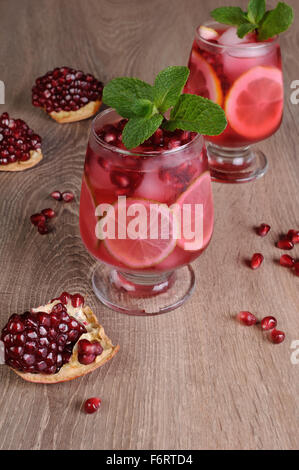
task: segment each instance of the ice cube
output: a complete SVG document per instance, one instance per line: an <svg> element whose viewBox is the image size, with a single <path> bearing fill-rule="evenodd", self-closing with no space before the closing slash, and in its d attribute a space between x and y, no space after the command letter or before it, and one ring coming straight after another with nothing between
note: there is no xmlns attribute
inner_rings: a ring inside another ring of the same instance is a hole
<svg viewBox="0 0 299 470"><path fill-rule="evenodd" d="M225 46L232 46L245 43L249 43L252 38L252 35L248 34L243 38L239 38L237 34L237 28L235 27L230 27L222 34L221 35L218 40L218 43Z"/></svg>
<svg viewBox="0 0 299 470"><path fill-rule="evenodd" d="M217 31L212 28L211 28L204 26L200 26L199 31L200 37L208 41L210 40L214 40L218 39L219 35Z"/></svg>

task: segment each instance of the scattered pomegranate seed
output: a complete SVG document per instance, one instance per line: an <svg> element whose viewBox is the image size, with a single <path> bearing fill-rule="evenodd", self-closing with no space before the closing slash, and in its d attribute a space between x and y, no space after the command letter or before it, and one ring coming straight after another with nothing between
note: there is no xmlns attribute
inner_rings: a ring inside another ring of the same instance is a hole
<svg viewBox="0 0 299 470"><path fill-rule="evenodd" d="M274 344L279 344L283 342L285 338L285 333L281 331L274 329L271 333L271 339Z"/></svg>
<svg viewBox="0 0 299 470"><path fill-rule="evenodd" d="M40 213L36 213L36 214L31 215L30 220L33 225L38 226L40 224L45 224L46 220L46 218L44 214Z"/></svg>
<svg viewBox="0 0 299 470"><path fill-rule="evenodd" d="M276 318L272 316L268 316L268 317L263 318L261 322L261 326L262 330L266 331L271 330L277 327L277 322Z"/></svg>
<svg viewBox="0 0 299 470"><path fill-rule="evenodd" d="M266 224L264 223L259 226L261 227L258 227L257 232L259 236L264 237L268 234L271 228L268 224Z"/></svg>
<svg viewBox="0 0 299 470"><path fill-rule="evenodd" d="M94 398L89 398L89 399L85 401L84 408L86 413L88 414L92 414L96 412L99 408L101 404L101 399L100 399L96 397L92 397Z"/></svg>
<svg viewBox="0 0 299 470"><path fill-rule="evenodd" d="M292 268L295 264L295 260L290 256L286 254L284 255L282 255L280 259L280 264L283 266L288 268Z"/></svg>
<svg viewBox="0 0 299 470"><path fill-rule="evenodd" d="M294 246L293 242L287 239L283 239L279 241L278 240L277 246L279 249L286 250L290 250L294 248Z"/></svg>
<svg viewBox="0 0 299 470"><path fill-rule="evenodd" d="M56 216L56 214L54 210L50 208L47 208L42 210L42 214L47 218L52 218Z"/></svg>
<svg viewBox="0 0 299 470"><path fill-rule="evenodd" d="M65 305L68 304L68 303L71 299L71 295L67 292L63 292L60 297L60 301Z"/></svg>
<svg viewBox="0 0 299 470"><path fill-rule="evenodd" d="M257 319L253 314L247 311L241 311L237 316L238 320L243 324L247 326L251 326L256 324L258 320Z"/></svg>
<svg viewBox="0 0 299 470"><path fill-rule="evenodd" d="M263 255L259 253L257 253L253 255L251 261L251 268L255 270L256 269L258 269L261 265L264 259Z"/></svg>
<svg viewBox="0 0 299 470"><path fill-rule="evenodd" d="M68 202L66 203L73 201L74 197L74 194L71 192L67 191L62 193L62 200L63 198L64 202Z"/></svg>
<svg viewBox="0 0 299 470"><path fill-rule="evenodd" d="M46 223L39 223L37 227L38 227L38 232L42 235L48 234L49 232L49 228L44 224Z"/></svg>
<svg viewBox="0 0 299 470"><path fill-rule="evenodd" d="M59 191L54 191L51 193L51 197L56 200L59 201L63 200L62 199L62 193Z"/></svg>
<svg viewBox="0 0 299 470"><path fill-rule="evenodd" d="M287 235L288 239L294 244L295 244L299 243L299 231L295 230L290 230Z"/></svg>

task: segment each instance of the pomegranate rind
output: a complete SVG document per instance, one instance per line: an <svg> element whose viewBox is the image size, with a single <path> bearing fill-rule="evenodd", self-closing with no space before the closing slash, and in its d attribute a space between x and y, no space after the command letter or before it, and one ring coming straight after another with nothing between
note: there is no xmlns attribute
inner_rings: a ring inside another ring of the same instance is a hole
<svg viewBox="0 0 299 470"><path fill-rule="evenodd" d="M97 113L101 106L102 102L100 99L96 101L92 101L76 111L65 111L63 110L59 112L54 111L49 114L55 121L62 124L65 123L70 123L79 121L87 119L91 117Z"/></svg>
<svg viewBox="0 0 299 470"><path fill-rule="evenodd" d="M30 153L30 159L26 161L22 162L23 161L18 161L14 163L10 163L6 165L0 165L0 172L17 172L26 170L31 168L37 165L43 159L43 155L40 149L36 150L31 150Z"/></svg>
<svg viewBox="0 0 299 470"><path fill-rule="evenodd" d="M23 379L29 382L45 384L52 384L66 382L85 375L104 365L104 364L115 356L119 349L119 345L114 346L112 342L105 332L103 327L99 323L97 318L90 308L87 306L82 309L89 327L92 327L89 333L81 335L80 339L86 338L92 341L99 341L104 350L101 355L97 356L94 362L88 365L81 364L78 360L77 345L75 345L70 362L63 366L58 373L50 375L25 373L12 369L13 371Z"/></svg>
<svg viewBox="0 0 299 470"><path fill-rule="evenodd" d="M283 79L281 70L276 67L257 66L242 74L234 83L229 91L225 101L224 109L230 126L240 135L253 139L261 139L265 138L275 131L281 122L283 111Z"/></svg>

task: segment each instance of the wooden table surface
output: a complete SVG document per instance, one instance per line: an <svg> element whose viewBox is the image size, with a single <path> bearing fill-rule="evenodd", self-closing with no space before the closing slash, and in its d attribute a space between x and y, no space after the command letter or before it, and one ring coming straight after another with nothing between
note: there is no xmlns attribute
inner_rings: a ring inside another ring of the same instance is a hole
<svg viewBox="0 0 299 470"><path fill-rule="evenodd" d="M104 81L119 75L134 75L151 82L159 70L169 65L186 64L196 26L207 19L209 10L226 2L195 0L0 0L0 78L6 85L6 105L0 105L0 112L8 111L15 117L22 117L43 137L45 158L39 166L22 174L0 173L0 268L0 317L2 326L9 315L41 304L65 290L83 292L90 306L94 308L110 337L122 347L118 355L101 369L90 375L68 383L51 386L27 384L5 367L0 367L0 448L5 449L296 449L299 443L299 366L291 362L292 342L299 339L299 319L298 278L277 264L281 252L274 246L279 233L299 227L298 156L299 106L290 103L291 81L299 78L299 22L282 39L285 79L286 102L284 122L278 133L259 146L269 155L270 167L267 176L254 183L242 185L213 184L216 216L214 237L210 247L196 262L197 288L191 300L178 310L158 317L137 318L121 315L102 306L93 293L90 280L94 261L83 246L79 233L78 216L81 180L90 121L60 126L31 105L31 87L36 77L59 65L68 65L91 72ZM52 204L47 196L55 188L70 189L76 193L76 203L60 206L55 232L42 238L30 226L29 215ZM256 329L244 328L233 319L237 312L245 309L261 315L275 315L288 336L282 345L274 346ZM93 416L85 415L81 409L83 401L90 396L100 396L103 402L100 412ZM256 251L264 253L265 263L259 271L253 272L246 265L246 260ZM273 228L266 240L256 236L252 227L262 222L268 222ZM288 0L298 11L298 1ZM299 246L293 251L299 257Z"/></svg>

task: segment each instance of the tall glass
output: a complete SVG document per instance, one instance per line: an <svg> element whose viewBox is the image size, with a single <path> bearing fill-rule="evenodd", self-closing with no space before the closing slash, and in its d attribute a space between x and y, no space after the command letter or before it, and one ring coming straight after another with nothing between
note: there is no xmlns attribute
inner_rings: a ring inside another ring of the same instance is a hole
<svg viewBox="0 0 299 470"><path fill-rule="evenodd" d="M194 93L211 99L220 105L225 111L228 122L226 130L219 136L206 138L209 161L212 179L221 182L239 183L253 180L262 176L266 173L268 165L267 159L263 152L252 148L253 144L268 138L276 132L280 126L283 114L283 78L280 47L278 37L264 42L254 42L254 36L251 42L246 41L236 44L236 38L233 32L233 28L214 22L209 22L204 26L212 29L218 33L218 38L208 39L203 37L204 28L198 27L196 33L189 60L190 76L185 88L185 93Z"/></svg>
<svg viewBox="0 0 299 470"><path fill-rule="evenodd" d="M92 281L94 292L103 303L113 309L124 313L141 315L162 313L177 308L189 297L194 287L194 273L190 263L198 257L207 247L212 236L214 216L211 183L203 137L197 134L190 143L168 150L161 149L154 151L141 147L135 151L128 151L113 144L107 143L99 137L100 130L110 124L120 123L120 118L114 110L108 109L97 116L93 122L87 150L82 186L80 205L80 227L82 239L88 251L99 261L93 274Z"/></svg>

